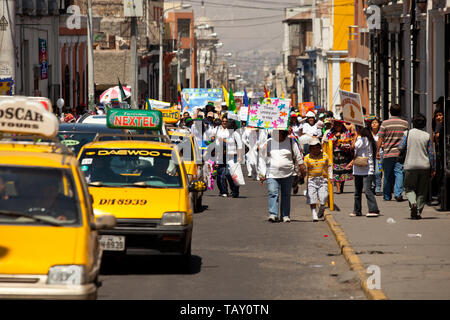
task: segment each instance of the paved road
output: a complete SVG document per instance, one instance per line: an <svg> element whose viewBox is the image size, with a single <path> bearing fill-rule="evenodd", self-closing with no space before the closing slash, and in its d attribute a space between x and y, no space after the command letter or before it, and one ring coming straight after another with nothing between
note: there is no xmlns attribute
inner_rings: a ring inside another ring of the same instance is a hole
<svg viewBox="0 0 450 320"><path fill-rule="evenodd" d="M267 212L266 186L262 187L259 183L247 180L247 185L241 188L241 198L235 199L218 197L216 190L208 192L203 199L207 209L195 215L194 230L192 248L193 260L191 273L185 275L174 257L133 258L122 261L105 261L100 280L104 283L99 292L99 299L162 299L166 300L191 299L197 300L236 299L285 299L289 300L318 299L366 299L358 282L352 275L346 262L340 253L333 235L325 222L313 223L303 196L293 196L292 201L293 210L291 223L270 223L266 220Z"/></svg>

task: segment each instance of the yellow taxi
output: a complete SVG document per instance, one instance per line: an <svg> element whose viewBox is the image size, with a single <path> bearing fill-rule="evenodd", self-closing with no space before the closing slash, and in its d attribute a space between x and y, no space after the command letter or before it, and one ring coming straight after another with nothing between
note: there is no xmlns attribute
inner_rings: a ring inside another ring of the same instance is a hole
<svg viewBox="0 0 450 320"><path fill-rule="evenodd" d="M195 180L190 184L187 177L187 172L175 145L165 136L167 142L145 141L140 134L140 140L112 141L94 141L83 146L78 158L87 180L90 192L94 198L94 214L113 214L118 222L115 228L100 232L101 237L100 241L105 254L120 255L180 254L188 264L190 260L193 222L190 193L206 187ZM108 126L112 128L131 128L141 130L158 130L162 121L161 112L153 110L129 110L121 112L116 110L108 110ZM132 121L123 117L129 117L140 120Z"/></svg>
<svg viewBox="0 0 450 320"><path fill-rule="evenodd" d="M168 131L170 138L173 143L177 144L179 151L185 165L188 176L189 182L193 181L198 180L204 181L203 173L202 156L201 151L193 134L183 131L173 129L169 129ZM199 212L202 208L202 201L203 191L199 191L197 192L193 192L191 201L192 201L194 208L194 212Z"/></svg>
<svg viewBox="0 0 450 320"><path fill-rule="evenodd" d="M96 298L102 252L98 239L98 230L115 226L115 218L110 215L105 215L97 220L94 219L91 201L84 175L74 154L63 145L54 140L58 130L58 119L37 101L24 97L13 97L1 96L0 101L0 129L2 136L0 143L0 298L17 299L91 299Z"/></svg>

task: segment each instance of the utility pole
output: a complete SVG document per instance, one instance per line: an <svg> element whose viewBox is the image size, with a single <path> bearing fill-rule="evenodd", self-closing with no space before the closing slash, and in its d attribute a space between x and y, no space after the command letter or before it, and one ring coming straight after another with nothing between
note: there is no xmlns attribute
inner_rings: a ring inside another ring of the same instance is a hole
<svg viewBox="0 0 450 320"><path fill-rule="evenodd" d="M137 40L136 36L137 32L137 16L133 16L131 19L131 32L130 55L131 79L132 88L131 89L131 108L138 109L138 73L137 67L138 69L137 61L138 57L137 50Z"/></svg>
<svg viewBox="0 0 450 320"><path fill-rule="evenodd" d="M160 36L159 34L160 42L159 61L159 79L158 83L159 87L158 93L159 91L159 100L163 102L163 15L161 15L160 18L160 27L159 25L160 31Z"/></svg>
<svg viewBox="0 0 450 320"><path fill-rule="evenodd" d="M0 37L3 38L0 49L0 78L10 78L14 81L11 93L14 94L15 92L15 82L16 78L15 69L16 65L15 56L14 31L15 31L15 1L11 0L3 1L3 3L0 7L1 24L0 33Z"/></svg>
<svg viewBox="0 0 450 320"><path fill-rule="evenodd" d="M92 20L92 0L88 0L87 4L88 8L87 12L88 14L87 24L88 28L87 32L88 56L88 108L91 112L95 110L94 83L94 70L93 47L93 43Z"/></svg>

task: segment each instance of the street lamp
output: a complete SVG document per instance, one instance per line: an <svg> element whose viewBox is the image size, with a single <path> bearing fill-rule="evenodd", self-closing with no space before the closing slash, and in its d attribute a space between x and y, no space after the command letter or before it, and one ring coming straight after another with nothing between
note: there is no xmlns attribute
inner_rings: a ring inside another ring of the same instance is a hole
<svg viewBox="0 0 450 320"><path fill-rule="evenodd" d="M164 10L161 16L160 17L160 42L159 63L159 100L162 101L163 99L163 23L164 15L167 11L174 10L179 8L186 9L187 9L193 6L190 4L182 4L169 9Z"/></svg>

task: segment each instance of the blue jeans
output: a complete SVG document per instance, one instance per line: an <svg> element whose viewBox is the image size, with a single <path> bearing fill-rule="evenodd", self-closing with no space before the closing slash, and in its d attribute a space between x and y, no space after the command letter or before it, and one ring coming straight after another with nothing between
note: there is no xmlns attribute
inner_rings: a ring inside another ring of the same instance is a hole
<svg viewBox="0 0 450 320"><path fill-rule="evenodd" d="M397 162L397 157L391 157L389 158L384 158L383 161L384 181L383 192L383 196L384 200L392 200L392 191L394 191L394 197L401 197L403 190L403 165Z"/></svg>
<svg viewBox="0 0 450 320"><path fill-rule="evenodd" d="M229 185L232 193L232 196L237 197L239 196L239 186L236 186L233 180L229 170L228 165L224 164L220 165L218 169L217 176L217 184L221 195L222 194L228 194L227 181Z"/></svg>
<svg viewBox="0 0 450 320"><path fill-rule="evenodd" d="M376 159L375 168L375 176L374 183L372 183L373 188L375 191L375 193L379 193L382 192L382 188L381 190L382 184L382 172L380 169L380 161L382 164L382 160L380 159Z"/></svg>
<svg viewBox="0 0 450 320"><path fill-rule="evenodd" d="M278 216L278 205L280 197L279 190L281 186L281 217L290 217L290 201L292 184L293 180L293 176L284 178L268 178L267 180L269 204L269 215L273 215Z"/></svg>

